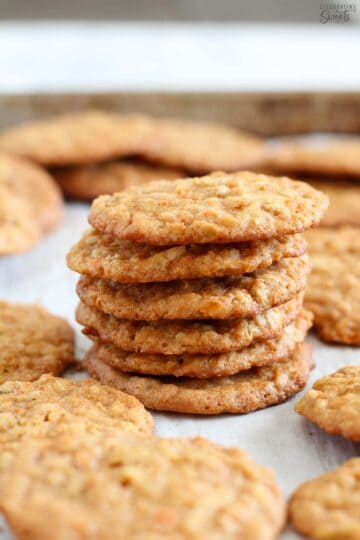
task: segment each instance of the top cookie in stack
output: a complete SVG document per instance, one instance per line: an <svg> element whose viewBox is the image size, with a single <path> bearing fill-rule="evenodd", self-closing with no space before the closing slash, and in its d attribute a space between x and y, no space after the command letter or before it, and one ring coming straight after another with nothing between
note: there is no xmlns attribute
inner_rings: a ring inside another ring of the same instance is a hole
<svg viewBox="0 0 360 540"><path fill-rule="evenodd" d="M90 374L139 398L149 408L191 413L214 414L225 412L246 412L283 401L301 389L306 382L311 362L308 348L302 343L311 322L310 314L301 308L308 269L305 240L298 233L317 224L327 206L326 197L306 184L288 179L243 172L233 174L217 173L200 178L155 182L95 200L88 219L95 230L86 234L68 255L69 267L83 274L77 287L81 302L77 311L78 320L95 343L84 362Z"/></svg>

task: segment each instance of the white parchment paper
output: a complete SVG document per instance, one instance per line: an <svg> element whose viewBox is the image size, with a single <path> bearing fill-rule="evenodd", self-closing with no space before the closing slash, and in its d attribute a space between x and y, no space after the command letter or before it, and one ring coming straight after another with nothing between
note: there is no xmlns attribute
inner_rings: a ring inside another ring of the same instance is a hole
<svg viewBox="0 0 360 540"><path fill-rule="evenodd" d="M223 415L211 418L168 414L155 414L156 433L161 436L188 436L201 435L228 446L239 446L248 452L254 460L273 469L282 489L287 497L302 482L338 465L347 459L360 454L360 445L353 444L341 438L328 435L293 412L295 398L284 404L246 415ZM74 322L74 312L77 302L75 291L77 276L66 267L65 256L71 245L76 242L87 227L88 204L66 204L63 224L57 231L47 237L31 252L20 256L0 259L0 298L25 303L41 303L55 314L65 316L77 329L77 353L80 358L90 343L80 332L80 327ZM309 384L324 374L330 373L347 364L360 364L360 349L325 345L311 334L308 339L313 343L317 367L313 370ZM3 524L0 531L0 540L10 540L12 536ZM288 540L299 538L289 529L282 537Z"/></svg>

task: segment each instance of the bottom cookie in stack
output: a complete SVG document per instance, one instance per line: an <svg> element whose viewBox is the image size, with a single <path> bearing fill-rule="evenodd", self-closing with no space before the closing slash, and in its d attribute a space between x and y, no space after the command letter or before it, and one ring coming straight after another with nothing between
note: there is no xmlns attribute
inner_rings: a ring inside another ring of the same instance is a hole
<svg viewBox="0 0 360 540"><path fill-rule="evenodd" d="M312 316L304 310L296 320L288 325L280 337L253 344L240 350L219 354L198 354L170 355L130 353L120 349L111 344L96 342L85 358L85 366L90 375L104 383L122 390L140 399L146 407L157 410L199 414L245 413L283 402L298 392L305 386L312 364L310 345L302 343L307 331L311 324Z"/></svg>

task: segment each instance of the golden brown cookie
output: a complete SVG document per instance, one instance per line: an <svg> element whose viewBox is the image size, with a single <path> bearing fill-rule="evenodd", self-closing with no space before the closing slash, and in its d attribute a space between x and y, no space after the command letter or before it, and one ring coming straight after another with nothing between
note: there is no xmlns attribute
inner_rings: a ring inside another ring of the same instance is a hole
<svg viewBox="0 0 360 540"><path fill-rule="evenodd" d="M282 361L266 367L255 368L232 376L212 379L177 379L173 377L152 377L126 374L105 364L98 359L94 349L88 353L85 359L85 367L92 376L104 383L122 390L140 399L148 409L208 415L226 413L246 413L285 401L301 390L305 386L312 365L311 350L308 344L299 344L287 361Z"/></svg>
<svg viewBox="0 0 360 540"><path fill-rule="evenodd" d="M294 350L297 344L303 341L312 321L311 313L304 311L296 320L285 328L281 336L261 343L256 343L237 351L218 354L194 354L172 355L128 353L112 345L105 345L100 342L95 347L93 353L100 362L104 362L114 368L119 369L124 372L130 372L148 375L162 376L185 377L204 379L219 377L227 377L252 368L270 365L287 359Z"/></svg>
<svg viewBox="0 0 360 540"><path fill-rule="evenodd" d="M194 244L165 247L156 247L129 241L118 240L114 235L101 234L96 231L88 231L78 243L73 246L68 255L67 260L69 267L76 272L94 277L109 279L116 281L141 283L190 279L202 277L218 277L252 272L258 269L267 267L285 257L296 257L305 253L306 243L302 235L298 234L264 240L231 244Z"/></svg>
<svg viewBox="0 0 360 540"><path fill-rule="evenodd" d="M49 373L55 375L61 374L74 359L74 337L72 328L63 318L53 315L41 306L35 305L23 305L0 301L0 383L10 380L29 381L37 380L42 374Z"/></svg>
<svg viewBox="0 0 360 540"><path fill-rule="evenodd" d="M1 449L8 448L14 449L18 444L25 444L31 439L50 438L65 434L76 436L81 433L126 432L151 434L153 427L152 417L137 399L109 387L90 380L74 381L46 375L34 382L8 381L0 386L0 441Z"/></svg>
<svg viewBox="0 0 360 540"><path fill-rule="evenodd" d="M338 137L331 140L320 141L308 140L285 140L274 147L268 159L267 167L284 174L297 173L306 173L312 175L332 175L360 177L360 137Z"/></svg>
<svg viewBox="0 0 360 540"><path fill-rule="evenodd" d="M187 170L193 173L206 173L218 170L233 171L252 167L264 159L264 143L260 138L231 127L217 124L194 122L184 120L153 118L154 130L143 139L142 146L139 153L148 160Z"/></svg>
<svg viewBox="0 0 360 540"><path fill-rule="evenodd" d="M304 416L319 426L326 431L333 434L339 434L349 439L360 442L360 366L353 365L343 368L331 375L322 378L316 381L311 389L296 403L295 408L296 412Z"/></svg>
<svg viewBox="0 0 360 540"><path fill-rule="evenodd" d="M0 256L5 256L25 252L31 249L38 241L41 235L40 224L34 217L28 203L24 200L17 197L7 188L0 184Z"/></svg>
<svg viewBox="0 0 360 540"><path fill-rule="evenodd" d="M151 120L141 115L125 115L96 111L84 111L55 117L44 120L29 122L19 126L8 129L0 133L0 149L5 150L17 155L27 157L34 161L48 166L85 164L138 153L142 139L149 131L153 131L153 124Z"/></svg>
<svg viewBox="0 0 360 540"><path fill-rule="evenodd" d="M360 458L352 458L339 467L301 485L295 492L290 500L289 511L291 521L296 530L307 537L316 540L359 540L360 536Z"/></svg>
<svg viewBox="0 0 360 540"><path fill-rule="evenodd" d="M51 231L58 225L62 215L62 199L60 191L57 185L51 176L42 168L34 164L21 159L12 157L4 153L0 153L0 185L6 187L16 197L27 203L35 221L39 224L41 232L44 233Z"/></svg>
<svg viewBox="0 0 360 540"><path fill-rule="evenodd" d="M168 321L164 320L154 321L131 321L124 319L119 319L101 312L82 303L78 307L76 313L77 321L85 327L83 332L90 337L96 338L105 343L111 343L124 350L130 352L164 354L200 353L204 354L219 353L240 349L248 346L254 342L260 342L279 336L287 325L294 320L301 311L304 293L302 292L286 303L266 311L256 316L252 319L240 319L196 321L186 321L182 320Z"/></svg>
<svg viewBox="0 0 360 540"><path fill-rule="evenodd" d="M312 268L306 291L305 302L307 308L314 313L314 324L321 338L326 341L357 345L360 345L360 228L350 226L337 229L322 228L308 232L306 236L308 241Z"/></svg>
<svg viewBox="0 0 360 540"><path fill-rule="evenodd" d="M19 450L5 473L0 488L0 505L18 540L44 540L49 538L49 524L51 524L51 540L73 539L112 540L158 539L162 538L188 540L205 538L209 540L273 540L278 537L285 521L285 503L271 471L256 464L240 448L225 448L202 438L187 439L144 437L127 434L121 434L98 439L90 436L69 438L63 437L57 441L39 442Z"/></svg>
<svg viewBox="0 0 360 540"><path fill-rule="evenodd" d="M0 152L0 255L8 255L30 250L36 243L42 234L48 232L57 226L62 216L62 200L59 188L47 172L35 165Z"/></svg>
<svg viewBox="0 0 360 540"><path fill-rule="evenodd" d="M346 226L335 228L321 226L316 229L308 231L304 234L308 242L308 250L312 253L319 253L324 252L336 255L335 254L339 253L339 257L346 256L346 254L356 254L360 252L360 235L358 234L359 228L355 226Z"/></svg>
<svg viewBox="0 0 360 540"><path fill-rule="evenodd" d="M86 200L92 200L102 194L111 194L129 187L155 180L168 179L176 179L185 176L183 172L179 170L153 164L148 164L138 160L120 160L73 167L65 167L52 170L52 173L66 196L73 199Z"/></svg>
<svg viewBox="0 0 360 540"><path fill-rule="evenodd" d="M121 239L141 242L152 245L166 245L200 243L221 243L238 242L270 238L303 231L319 222L328 205L327 197L305 183L248 172L229 174L218 172L201 178L191 178L172 181L153 182L115 194L101 196L93 202L89 217L90 224L100 232L113 234Z"/></svg>
<svg viewBox="0 0 360 540"><path fill-rule="evenodd" d="M288 301L305 288L307 274L309 270L308 258L305 254L303 257L283 259L270 267L246 275L209 279L186 280L162 283L132 284L125 284L83 276L79 280L77 290L79 296L83 303L98 310L121 318L146 321L162 319L211 319L250 318L266 310Z"/></svg>
<svg viewBox="0 0 360 540"><path fill-rule="evenodd" d="M351 225L360 226L360 185L355 182L320 180L312 180L308 182L315 188L325 193L329 198L330 202L329 207L325 214L321 220L321 226L335 227L345 225Z"/></svg>

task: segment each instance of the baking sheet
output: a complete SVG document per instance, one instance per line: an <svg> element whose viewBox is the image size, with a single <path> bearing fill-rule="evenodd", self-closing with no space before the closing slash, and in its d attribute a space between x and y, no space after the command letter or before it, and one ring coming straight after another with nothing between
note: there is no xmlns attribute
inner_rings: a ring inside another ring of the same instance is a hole
<svg viewBox="0 0 360 540"><path fill-rule="evenodd" d="M238 446L247 451L256 462L272 468L284 493L288 495L302 482L338 465L347 459L360 454L360 444L356 445L337 437L329 436L292 411L295 398L284 404L246 415L223 415L210 418L169 414L154 414L157 435L173 437L201 435L228 446ZM63 225L54 233L45 238L32 252L23 255L0 259L0 298L25 303L41 303L54 313L65 317L76 327L77 339L77 353L80 358L91 343L80 332L80 326L74 321L74 313L77 302L75 287L78 276L66 267L65 257L70 246L78 240L87 226L88 205L80 203L66 203ZM313 343L315 360L318 366L312 372L310 382L347 364L360 364L360 350L351 347L327 346L311 335L307 338ZM11 540L12 536L4 525L0 531L0 540ZM289 529L283 536L284 540L293 540L300 538Z"/></svg>

